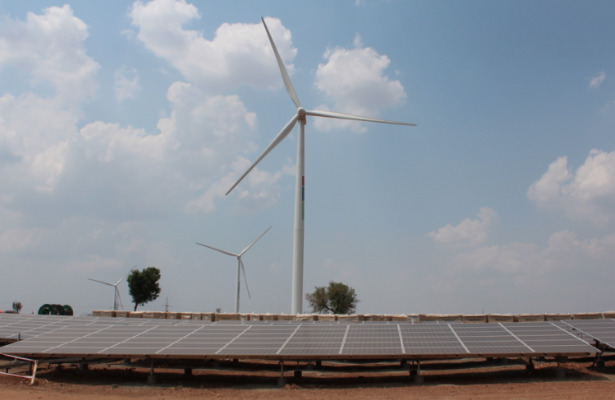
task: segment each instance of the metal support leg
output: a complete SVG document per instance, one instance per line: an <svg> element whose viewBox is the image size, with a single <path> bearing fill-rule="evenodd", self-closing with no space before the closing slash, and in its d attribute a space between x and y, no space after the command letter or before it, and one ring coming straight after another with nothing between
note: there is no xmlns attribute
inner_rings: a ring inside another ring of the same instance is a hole
<svg viewBox="0 0 615 400"><path fill-rule="evenodd" d="M416 376L414 378L415 383L423 383L423 377L424 376L420 375L420 369L421 369L420 365L420 361L417 360Z"/></svg>
<svg viewBox="0 0 615 400"><path fill-rule="evenodd" d="M529 358L527 363L525 371L531 373L535 371L535 366L533 362L532 358Z"/></svg>
<svg viewBox="0 0 615 400"><path fill-rule="evenodd" d="M420 362L420 360L413 361L410 367L410 371L409 372L415 383L423 383L423 376L420 375Z"/></svg>
<svg viewBox="0 0 615 400"><path fill-rule="evenodd" d="M287 383L286 382L284 375L284 365L283 361L280 361L280 376L278 379L278 386L282 387L283 386Z"/></svg>
<svg viewBox="0 0 615 400"><path fill-rule="evenodd" d="M155 384L154 365L154 361L153 358L150 362L150 372L147 379L147 384L151 385Z"/></svg>
<svg viewBox="0 0 615 400"><path fill-rule="evenodd" d="M557 361L556 375L557 379L564 379L565 377L565 372L564 368L562 368L561 364L562 360L558 358Z"/></svg>
<svg viewBox="0 0 615 400"><path fill-rule="evenodd" d="M31 369L31 376L30 385L34 384L36 374L38 366L38 361L34 361L34 362Z"/></svg>

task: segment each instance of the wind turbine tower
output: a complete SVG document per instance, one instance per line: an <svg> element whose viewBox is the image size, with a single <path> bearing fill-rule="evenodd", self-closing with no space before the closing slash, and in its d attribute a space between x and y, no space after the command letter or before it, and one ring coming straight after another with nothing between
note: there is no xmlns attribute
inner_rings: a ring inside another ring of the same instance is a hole
<svg viewBox="0 0 615 400"><path fill-rule="evenodd" d="M305 153L304 148L306 117L310 116L359 121L391 124L411 126L416 126L415 124L378 119L329 111L306 110L302 107L284 64L280 56L263 17L262 21L270 42L287 91L290 98L297 108L296 113L262 153L229 190L226 195L230 193L266 155L282 141L292 130L295 124L299 121L299 128L297 148L297 168L295 190L295 201L293 251L292 294L291 307L292 314L302 314L303 280L304 238L305 163Z"/></svg>

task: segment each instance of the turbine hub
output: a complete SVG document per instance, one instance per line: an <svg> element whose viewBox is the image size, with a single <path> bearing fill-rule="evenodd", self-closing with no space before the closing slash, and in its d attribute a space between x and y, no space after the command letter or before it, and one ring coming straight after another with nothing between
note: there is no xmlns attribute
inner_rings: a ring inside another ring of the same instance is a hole
<svg viewBox="0 0 615 400"><path fill-rule="evenodd" d="M298 120L304 122L302 123L306 123L306 110L301 107L300 106L297 110Z"/></svg>

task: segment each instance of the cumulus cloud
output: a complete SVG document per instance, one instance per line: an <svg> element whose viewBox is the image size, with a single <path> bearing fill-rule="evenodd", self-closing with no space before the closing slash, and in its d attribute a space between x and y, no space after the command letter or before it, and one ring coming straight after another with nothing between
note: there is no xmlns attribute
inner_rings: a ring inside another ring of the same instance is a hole
<svg viewBox="0 0 615 400"><path fill-rule="evenodd" d="M87 57L83 42L87 36L87 26L74 16L70 6L46 8L40 15L29 13L26 22L9 20L0 29L0 66L23 67L23 75L32 79L32 92L0 95L0 167L4 172L0 177L3 192L12 194L0 200L0 206L12 207L34 217L37 201L43 201L36 193L48 195L47 204L57 204L53 217L59 220L73 213L117 220L121 218L138 219L167 212L170 204L196 212L211 212L222 189L240 174L237 165L257 150L254 140L257 122L255 113L249 111L238 96L215 94L193 82L175 82L168 88L169 115L158 120L158 131L152 132L112 122L92 121L79 128L81 106L93 92L98 64ZM198 15L193 7L184 2L155 1L147 4L135 3L133 14L146 29L140 32L145 41L174 30L184 39L192 34L181 29L182 24ZM259 201L268 196L269 205L279 196L275 183L286 170L268 174L256 168L243 190L242 201ZM248 53L258 46L260 52L271 51L261 25L256 24L244 33L239 25L220 28L216 57L232 58L231 41L251 37L250 29L257 27L263 43L249 40ZM115 91L118 101L133 97L140 86L138 72L122 66L115 74ZM290 43L290 35L277 20L270 20L272 31L281 37L285 53L294 55ZM216 60L202 60L203 53L189 53L175 66L217 64ZM197 76L185 68L185 74L198 80L233 80L232 74L222 78L209 70ZM279 83L274 57L270 54L258 58L270 60L272 64L266 67ZM46 91L39 84L46 80L55 90L55 95L35 93ZM203 47L207 41L195 33L192 38ZM262 189L248 184L256 179L264 181ZM68 102L63 94L71 92L74 96Z"/></svg>
<svg viewBox="0 0 615 400"><path fill-rule="evenodd" d="M595 289L600 282L609 281L612 271L610 266L615 255L615 235L611 234L600 237L581 239L571 230L552 233L544 247L533 243L514 242L502 245L482 246L464 251L456 255L442 268L423 278L417 290L426 296L436 293L447 293L446 302L438 302L438 297L434 301L437 309L449 312L467 312L472 309L477 312L582 312L601 311L608 308L611 302L609 289L602 285L600 290ZM592 293L592 296L562 296L562 293ZM450 304L450 298L458 300Z"/></svg>
<svg viewBox="0 0 615 400"><path fill-rule="evenodd" d="M563 231L554 233L550 236L546 247L541 248L535 244L525 243L511 243L506 245L483 247L459 254L451 262L451 267L455 274L463 275L469 273L494 273L511 276L518 285L544 283L543 278L572 272L590 274L593 269L604 268L615 255L615 235L611 234L598 238L580 240L574 232Z"/></svg>
<svg viewBox="0 0 615 400"><path fill-rule="evenodd" d="M591 88L591 89L600 87L603 82L606 78L606 73L603 71L598 74L589 78L589 88Z"/></svg>
<svg viewBox="0 0 615 400"><path fill-rule="evenodd" d="M10 182L20 186L26 182L31 183L40 191L48 192L52 191L63 173L68 144L76 134L77 115L67 110L58 98L46 99L32 93L25 93L16 97L9 94L0 97L0 148L3 148L4 157L11 161L3 163L7 173L0 180L3 184L4 191L11 192ZM13 177L21 177L22 182L16 182Z"/></svg>
<svg viewBox="0 0 615 400"><path fill-rule="evenodd" d="M489 231L499 219L497 213L493 210L486 207L482 207L477 214L478 219L472 219L468 218L464 220L456 226L450 224L429 233L428 236L432 238L435 242L449 246L456 247L474 247L483 243L487 240Z"/></svg>
<svg viewBox="0 0 615 400"><path fill-rule="evenodd" d="M84 44L88 34L86 24L75 16L69 5L61 7L49 7L40 14L28 13L25 21L6 18L0 26L0 68L11 67L20 71L19 77L26 76L32 92L24 92L18 95L6 93L0 97L0 153L5 161L0 164L12 172L1 180L5 191L30 182L37 192L53 192L65 171L70 145L77 132L75 125L81 116L80 110L83 102L92 98L97 88L95 77L100 66L87 55ZM24 182L12 181L11 176L20 176Z"/></svg>
<svg viewBox="0 0 615 400"><path fill-rule="evenodd" d="M88 56L83 44L88 35L86 24L74 15L69 4L62 7L50 7L44 10L42 14L38 15L29 12L25 21L6 19L0 26L0 66L9 65L29 74L32 86L52 84L57 96L68 104L72 104L91 97L97 88L94 76L100 66Z"/></svg>
<svg viewBox="0 0 615 400"><path fill-rule="evenodd" d="M386 55L382 55L372 48L363 46L360 38L357 34L354 41L354 47L349 49L341 47L336 47L325 52L324 57L327 63L319 64L316 74L315 86L320 91L332 102L334 111L367 116L378 116L382 110L399 105L405 100L406 94L400 81L391 79L384 74L390 63L390 59ZM315 120L315 124L319 129L326 130L341 126L353 125L356 129L361 130L356 123L345 121L319 118ZM328 109L325 105L319 109Z"/></svg>
<svg viewBox="0 0 615 400"><path fill-rule="evenodd" d="M120 103L127 99L134 99L141 88L139 75L136 69L132 68L128 68L124 66L116 71L114 75L114 88L116 99Z"/></svg>
<svg viewBox="0 0 615 400"><path fill-rule="evenodd" d="M615 217L615 152L608 153L600 150L591 150L584 163L575 171L571 171L568 166L567 157L560 157L550 165L546 173L538 180L531 185L527 192L527 197L540 207L555 210L563 210L569 218L578 221L587 221L599 226L605 226L611 223Z"/></svg>
<svg viewBox="0 0 615 400"><path fill-rule="evenodd" d="M139 0L135 3L130 13L133 25L138 28L137 36L149 50L166 61L183 74L185 78L208 92L228 90L241 85L249 85L259 88L278 88L281 84L278 70L272 50L261 23L248 24L242 23L224 23L217 30L215 36L211 41L207 39L198 31L186 29L185 25L191 21L201 18L196 7L181 0L155 0L145 4ZM292 37L290 31L283 27L280 20L275 18L268 18L267 23L282 58L288 63L296 56L296 50L292 45ZM286 66L291 74L294 66L290 64Z"/></svg>

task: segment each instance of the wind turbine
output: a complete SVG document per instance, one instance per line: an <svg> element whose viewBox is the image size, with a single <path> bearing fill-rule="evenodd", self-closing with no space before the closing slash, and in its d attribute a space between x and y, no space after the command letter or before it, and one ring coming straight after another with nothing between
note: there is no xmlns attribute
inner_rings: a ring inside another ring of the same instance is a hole
<svg viewBox="0 0 615 400"><path fill-rule="evenodd" d="M238 261L237 274L237 282L236 295L235 312L239 314L240 300L240 277L242 272L243 274L244 280L249 298L251 298L249 289L244 265L241 257L259 240L272 228L269 227L256 239L252 242L238 254L232 253L215 247L200 243L196 242L196 244L212 249L227 255L236 257Z"/></svg>
<svg viewBox="0 0 615 400"><path fill-rule="evenodd" d="M305 153L304 149L306 117L310 116L390 124L416 126L415 124L385 120L329 111L306 110L302 107L283 62L280 56L264 19L261 18L276 58L285 86L290 98L297 108L296 113L263 152L228 191L227 196L270 151L278 145L292 130L295 124L299 121L299 130L297 148L297 168L295 190L295 201L293 251L292 296L291 306L292 314L298 314L302 312L303 283L304 229L305 173Z"/></svg>
<svg viewBox="0 0 615 400"><path fill-rule="evenodd" d="M89 280L100 283L110 286L114 287L114 306L113 310L116 311L118 310L118 304L123 310L123 305L121 301L121 298L118 286L121 281L124 280L130 271L127 273L118 280L115 284L95 279L89 278L87 279Z"/></svg>

